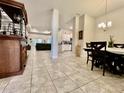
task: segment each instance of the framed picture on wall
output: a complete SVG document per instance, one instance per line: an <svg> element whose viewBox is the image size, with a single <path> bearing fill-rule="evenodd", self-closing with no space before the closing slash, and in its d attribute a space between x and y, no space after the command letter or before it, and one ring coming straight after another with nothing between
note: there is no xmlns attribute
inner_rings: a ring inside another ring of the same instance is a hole
<svg viewBox="0 0 124 93"><path fill-rule="evenodd" d="M83 30L79 31L79 40L82 40L83 38Z"/></svg>

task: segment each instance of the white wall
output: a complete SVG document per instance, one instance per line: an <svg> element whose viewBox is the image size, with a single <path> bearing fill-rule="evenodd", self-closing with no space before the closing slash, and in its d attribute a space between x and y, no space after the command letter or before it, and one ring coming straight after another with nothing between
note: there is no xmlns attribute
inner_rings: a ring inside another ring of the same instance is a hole
<svg viewBox="0 0 124 93"><path fill-rule="evenodd" d="M95 26L96 22L95 23L95 18L94 18L90 16L85 14L85 15L80 16L79 21L79 28L77 36L79 35L79 30L83 30L83 39L81 40L78 39L78 44L81 45L81 54L82 56L86 56L86 52L84 52L83 48L86 47L86 42L90 42L95 40L94 39L95 33L94 34L95 30Z"/></svg>
<svg viewBox="0 0 124 93"><path fill-rule="evenodd" d="M103 16L96 19L96 29L95 36L95 40L107 40L108 41L110 37L110 35L112 35L115 43L124 43L124 8L122 8L117 10L116 10L112 12L107 15L107 19L112 21L112 26L108 31L104 32L103 30L99 29L98 30L97 24L102 21L105 20L105 17Z"/></svg>
<svg viewBox="0 0 124 93"><path fill-rule="evenodd" d="M72 31L70 30L63 29L61 30L62 34L62 40L66 41L70 41L70 38L72 38Z"/></svg>
<svg viewBox="0 0 124 93"><path fill-rule="evenodd" d="M29 34L29 38L40 39L47 40L52 36L50 35L43 35L33 34Z"/></svg>
<svg viewBox="0 0 124 93"><path fill-rule="evenodd" d="M95 32L94 34L95 30L95 18L92 17L88 15L85 15L84 18L84 25L83 38L83 48L86 47L86 42L89 42L94 41ZM86 51L85 53L84 49L82 49L82 56L85 57L86 57Z"/></svg>
<svg viewBox="0 0 124 93"><path fill-rule="evenodd" d="M67 29L62 29L60 30L61 34L61 41L70 41L70 38L72 38L72 31ZM61 52L65 51L66 50L71 50L71 45L67 44L63 44L59 46L61 46Z"/></svg>
<svg viewBox="0 0 124 93"><path fill-rule="evenodd" d="M84 27L83 40L83 47L86 47L86 42L89 42L94 41L95 32L94 34L95 30L95 19L92 17L88 15L85 15L84 22Z"/></svg>
<svg viewBox="0 0 124 93"><path fill-rule="evenodd" d="M79 21L80 15L79 14L75 15L75 17L73 19L73 23L74 21L73 26L73 34L72 45L72 49L73 53L75 53L75 49L79 42L78 41L78 37L79 25Z"/></svg>
<svg viewBox="0 0 124 93"><path fill-rule="evenodd" d="M81 15L79 19L79 31L82 30L84 30L84 15Z"/></svg>
<svg viewBox="0 0 124 93"><path fill-rule="evenodd" d="M79 41L79 31L84 31L84 21L85 15L81 15L79 19L79 25L78 38L78 43L81 47L81 50L83 50L83 39L80 39ZM83 53L83 51L81 51L81 56ZM83 37L83 36L82 35L82 37Z"/></svg>

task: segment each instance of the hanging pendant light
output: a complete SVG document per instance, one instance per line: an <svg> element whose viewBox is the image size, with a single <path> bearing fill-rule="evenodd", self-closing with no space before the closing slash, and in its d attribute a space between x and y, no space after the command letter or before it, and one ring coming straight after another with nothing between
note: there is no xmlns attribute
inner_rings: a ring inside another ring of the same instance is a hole
<svg viewBox="0 0 124 93"><path fill-rule="evenodd" d="M108 9L107 4L108 4L107 1L108 0L106 0L105 13L105 22L102 22L98 24L98 28L103 29L104 31L108 30L108 27L109 29L112 25L112 21L108 21L107 18L107 7Z"/></svg>

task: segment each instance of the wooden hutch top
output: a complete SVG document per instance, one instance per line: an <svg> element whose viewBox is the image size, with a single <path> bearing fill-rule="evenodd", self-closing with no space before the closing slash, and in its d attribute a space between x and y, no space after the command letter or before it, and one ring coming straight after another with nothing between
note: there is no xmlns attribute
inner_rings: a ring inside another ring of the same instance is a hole
<svg viewBox="0 0 124 93"><path fill-rule="evenodd" d="M0 6L7 14L13 21L14 22L16 23L16 20L14 20L14 14L17 13L15 14L19 15L23 16L26 26L28 23L27 13L25 8L24 4L13 0L0 0Z"/></svg>

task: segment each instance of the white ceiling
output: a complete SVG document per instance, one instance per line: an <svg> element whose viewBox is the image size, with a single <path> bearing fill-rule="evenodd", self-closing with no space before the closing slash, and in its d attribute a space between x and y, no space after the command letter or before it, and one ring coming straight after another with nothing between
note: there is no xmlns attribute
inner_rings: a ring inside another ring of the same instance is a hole
<svg viewBox="0 0 124 93"><path fill-rule="evenodd" d="M54 8L58 9L60 13L60 28L66 28L67 26L71 26L71 24L70 23L72 18L77 14L81 14L81 15L86 13L87 14L91 16L96 17L103 15L105 12L105 0L16 0L22 2L25 4L28 14L29 19L29 23L34 27L37 28L42 31L43 30L49 30L51 27L51 18L52 12L50 11ZM124 0L108 0L108 12L118 9L122 7L124 7Z"/></svg>

